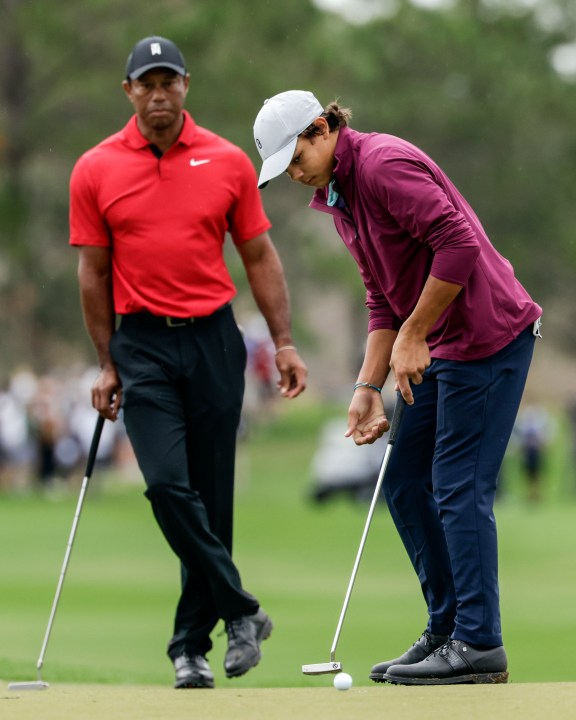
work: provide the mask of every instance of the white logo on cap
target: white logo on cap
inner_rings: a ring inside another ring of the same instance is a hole
[[[162,53],[162,49],[160,43],[154,42],[156,43],[151,43],[150,49],[152,55],[161,55]]]

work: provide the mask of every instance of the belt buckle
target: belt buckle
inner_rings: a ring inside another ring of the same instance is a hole
[[[193,322],[192,318],[188,319],[184,319],[174,318],[167,316],[166,315],[165,319],[167,326],[172,328],[177,327],[182,327],[188,324],[188,322]]]

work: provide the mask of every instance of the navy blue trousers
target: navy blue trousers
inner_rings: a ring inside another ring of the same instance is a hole
[[[229,306],[207,318],[170,328],[163,319],[142,313],[123,317],[119,328],[112,338],[111,351],[122,381],[124,418],[128,434],[147,486],[146,495],[165,538],[181,563],[182,592],[175,615],[173,636],[168,645],[168,653],[173,659],[182,653],[205,654],[212,648],[210,633],[220,619],[231,620],[257,611],[259,606],[255,598],[243,589],[239,573],[232,559],[234,477],[236,439],[243,397],[246,348]]]
[[[502,645],[498,575],[497,529],[493,510],[500,468],[516,418],[533,352],[535,338],[530,327],[498,353],[479,361],[463,362],[434,359],[425,374],[422,384],[413,386],[415,404],[406,408],[384,481],[384,492],[392,517],[419,579],[428,610],[428,632],[450,635],[455,639],[487,646]]]

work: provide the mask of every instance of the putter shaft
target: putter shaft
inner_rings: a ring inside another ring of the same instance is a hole
[[[335,662],[336,649],[354,585],[367,538],[368,533],[380,494],[383,480],[389,457],[393,445],[389,442],[387,445],[369,511],[351,576],[340,615],[330,653],[330,659],[332,663]]]
[[[88,485],[94,465],[102,431],[105,420],[103,416],[98,415],[88,455],[86,469],[78,501],[63,563],[48,622],[43,642],[37,664],[37,681],[12,683],[8,685],[8,690],[43,690],[48,688],[48,683],[43,682],[41,678],[41,670],[43,666],[47,647],[50,637],[64,582],[83,505]]]
[[[388,440],[367,518],[344,601],[330,652],[330,662],[302,666],[302,672],[309,675],[335,673],[342,671],[342,664],[335,661],[336,650],[360,563],[368,533],[379,497],[390,455],[395,441],[406,404],[400,392],[397,390],[397,398],[391,423]]]

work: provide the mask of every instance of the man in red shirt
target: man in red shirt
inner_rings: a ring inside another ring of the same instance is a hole
[[[241,676],[260,661],[260,643],[270,635],[273,624],[256,599],[245,590],[231,557],[235,444],[243,397],[246,348],[230,307],[236,291],[223,258],[224,235],[229,232],[243,262],[255,300],[267,323],[275,346],[280,392],[286,399],[298,396],[305,388],[307,371],[292,342],[289,302],[282,266],[268,233],[270,225],[261,205],[253,166],[241,149],[198,125],[183,108],[190,80],[182,54],[170,40],[152,36],[138,42],[129,57],[123,88],[136,113],[124,128],[84,154],[73,169],[70,191],[70,243],[79,248],[79,281],[85,323],[96,350],[101,369],[92,389],[93,406],[107,419],[115,421],[122,406],[127,430],[147,486],[146,494],[163,534],[182,564],[182,590],[168,653],[175,666],[177,688],[214,687],[214,677],[205,656],[212,647],[210,635],[219,619],[224,619],[229,641],[224,664],[227,677]]]
[[[332,214],[337,231],[355,259],[364,282],[369,316],[367,350],[349,409],[347,434],[359,445],[372,442],[389,428],[379,393],[391,369],[407,406],[383,483],[389,510],[419,579],[428,610],[427,629],[407,653],[374,666],[369,677],[375,681],[410,685],[507,682],[508,675],[500,619],[496,525],[493,511],[498,475],[524,388],[542,311],[514,276],[512,265],[491,244],[475,213],[440,167],[420,149],[400,138],[380,133],[360,133],[348,127],[350,111],[334,102],[324,109],[311,92],[287,91],[267,100],[255,120],[254,137],[263,161],[260,186],[285,171],[295,181],[316,188],[311,207]]]

